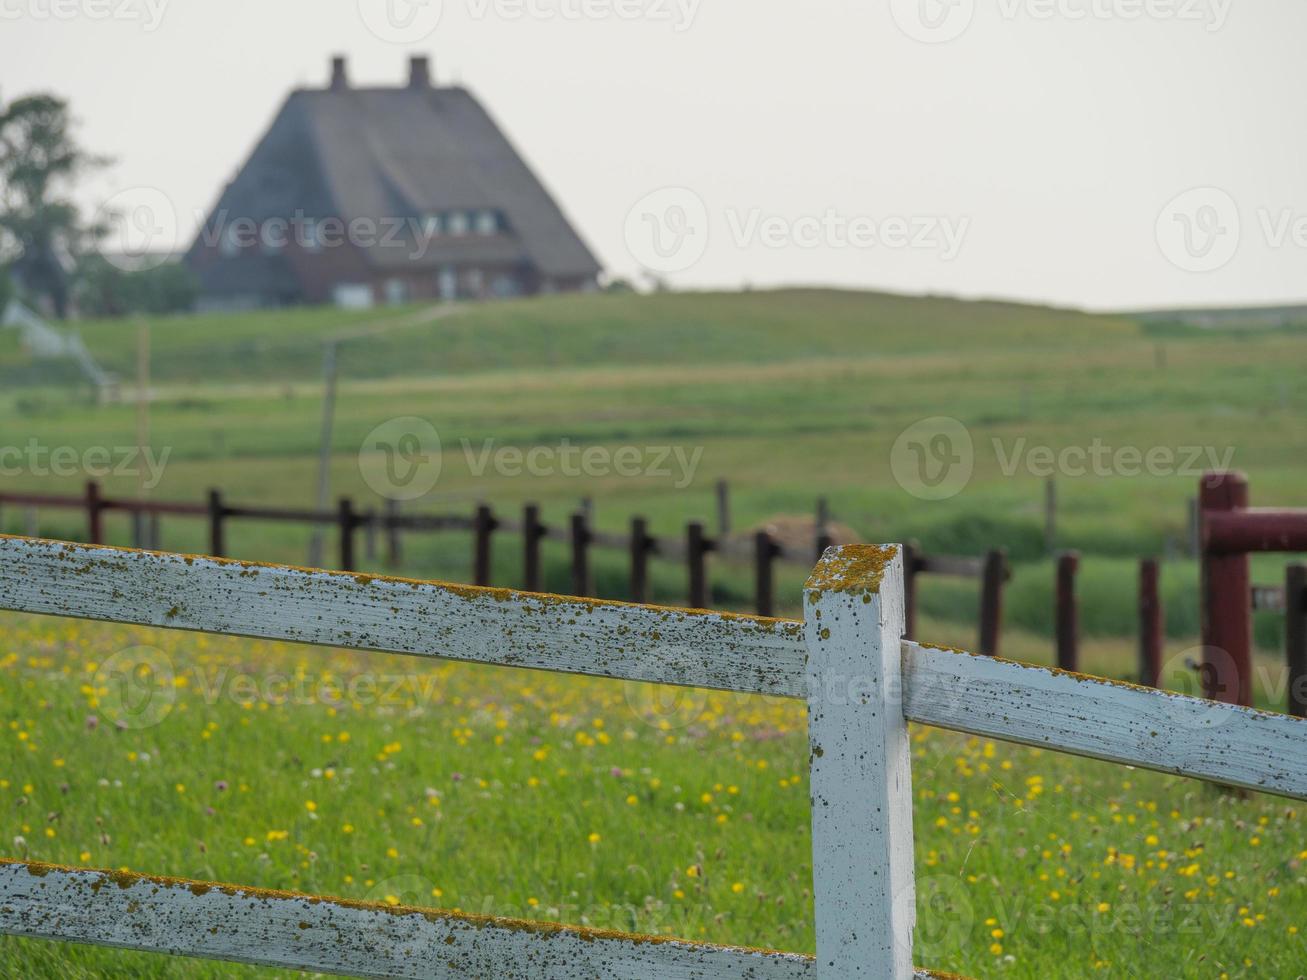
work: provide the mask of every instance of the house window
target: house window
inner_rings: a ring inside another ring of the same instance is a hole
[[[484,288],[484,280],[482,271],[477,268],[472,268],[467,271],[466,276],[466,282],[469,293],[473,296],[479,297],[483,294]]]
[[[457,275],[455,269],[451,266],[445,266],[440,270],[438,284],[440,297],[445,300],[454,300],[457,296]]]
[[[482,210],[477,212],[476,221],[476,230],[479,235],[486,236],[494,235],[498,230],[498,216],[496,212],[491,210]]]
[[[469,218],[467,213],[463,211],[453,211],[449,213],[447,221],[447,229],[449,234],[455,236],[462,236],[468,234],[469,228]]]
[[[385,281],[385,297],[387,305],[400,305],[408,301],[409,296],[407,283],[401,279],[393,278]]]

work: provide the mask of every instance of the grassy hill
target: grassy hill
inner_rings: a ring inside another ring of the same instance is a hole
[[[322,341],[348,334],[340,349],[341,390],[334,436],[333,493],[354,495],[361,507],[379,503],[360,472],[360,446],[377,424],[399,416],[423,416],[439,430],[445,454],[440,482],[418,509],[467,511],[481,498],[510,513],[529,500],[543,504],[547,520],[562,521],[583,495],[596,498],[599,527],[622,531],[633,513],[647,515],[658,534],[678,534],[689,519],[712,519],[714,481],[731,480],[736,527],[745,528],[780,514],[811,514],[816,496],[829,496],[836,517],[872,541],[916,538],[929,550],[972,553],[1003,543],[1020,563],[1010,606],[1013,624],[1044,632],[1050,617],[1042,515],[1043,481],[1022,453],[1101,445],[1136,451],[1203,449],[1252,473],[1257,503],[1301,503],[1300,431],[1307,395],[1298,381],[1307,335],[1290,329],[1231,333],[1168,329],[1163,337],[1127,319],[1016,304],[824,290],[749,293],[561,296],[463,308],[434,319],[430,309],[385,310],[363,316],[333,309],[165,319],[152,323],[152,445],[171,454],[157,497],[197,499],[212,485],[241,501],[311,503],[319,425]],[[1094,632],[1129,633],[1135,558],[1182,548],[1195,471],[1170,476],[1064,475],[1059,481],[1059,544],[1085,553],[1086,627]],[[129,446],[136,440],[134,405],[91,406],[67,386],[4,385],[0,413],[7,429],[48,446]],[[482,448],[557,446],[564,442],[607,449],[673,447],[701,457],[692,477],[511,475],[475,471]],[[897,436],[917,420],[941,414],[961,420],[974,442],[975,472],[963,491],[946,501],[923,501],[904,491],[891,472],[890,453]],[[108,368],[130,377],[135,355],[136,324],[118,321],[80,324],[90,348]],[[304,533],[297,529],[237,525],[231,534],[237,554],[302,561]],[[414,540],[415,573],[466,576],[467,543],[448,536]],[[1196,626],[1192,567],[1176,562],[1167,569],[1173,632],[1181,636]],[[939,582],[923,598],[928,613],[962,622],[973,616],[972,584]],[[718,571],[718,602],[747,604],[748,573],[726,567]],[[0,375],[41,379],[10,336],[0,351]],[[3,479],[8,486],[77,488],[82,480],[23,473]],[[170,523],[169,547],[203,547],[197,523]],[[608,594],[621,595],[624,559],[616,555],[599,577]],[[501,562],[504,584],[516,584],[517,543],[504,539]],[[681,571],[667,567],[664,598],[680,598]],[[1258,574],[1277,581],[1279,560],[1272,557]],[[109,478],[110,488],[131,493],[135,480]],[[797,570],[785,587],[797,597]]]

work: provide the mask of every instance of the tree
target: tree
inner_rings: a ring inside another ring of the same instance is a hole
[[[63,194],[79,176],[108,162],[85,151],[72,136],[72,123],[66,102],[53,95],[37,94],[19,98],[0,110],[0,256],[7,252],[12,256],[12,272],[28,291],[48,297],[58,318],[67,316],[70,292],[67,267],[78,252],[83,241],[95,233],[82,227],[77,206]]]

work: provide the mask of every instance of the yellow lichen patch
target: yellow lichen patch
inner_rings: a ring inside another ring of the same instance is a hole
[[[898,546],[858,545],[845,545],[836,549],[818,564],[804,587],[812,592],[878,593],[886,566],[898,553]]]

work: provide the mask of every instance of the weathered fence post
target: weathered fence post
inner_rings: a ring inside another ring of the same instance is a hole
[[[357,520],[351,499],[347,497],[341,497],[338,504],[338,518],[340,561],[340,570],[347,571],[355,571],[355,545],[354,536]]]
[[[755,593],[757,614],[763,616],[774,616],[774,560],[779,556],[781,549],[767,530],[759,530],[755,536]]]
[[[915,905],[911,775],[908,729],[902,708],[901,637],[903,630],[903,566],[898,547],[850,545],[828,551],[805,585],[805,628],[810,751],[817,979],[830,980],[861,977],[870,980],[908,980],[913,976],[912,951]]]
[[[1145,559],[1140,562],[1138,607],[1139,617],[1139,681],[1141,685],[1155,688],[1160,686],[1161,663],[1163,646],[1163,610],[1160,594],[1160,565],[1157,559]]]
[[[1285,627],[1288,676],[1288,711],[1291,715],[1307,718],[1307,563],[1292,563],[1286,566],[1285,593]]]
[[[221,491],[217,488],[208,490],[209,554],[214,557],[226,557],[225,530],[224,526],[225,512]]]
[[[648,603],[650,594],[648,572],[648,557],[655,550],[656,542],[647,532],[647,520],[639,516],[631,519],[630,544],[630,587],[631,601],[638,603]]]
[[[1006,553],[1005,549],[994,549],[986,554],[983,567],[980,601],[979,636],[979,653],[990,656],[998,656],[1000,648],[1000,637],[1002,618],[1002,599],[1003,585],[1007,572]]]
[[[104,539],[103,518],[103,505],[100,486],[97,481],[91,480],[86,482],[85,493],[85,502],[88,524],[88,538],[90,544],[102,544]]]
[[[384,503],[384,507],[387,550],[387,566],[392,569],[398,568],[402,561],[401,531],[399,526],[400,516],[400,503],[397,499],[387,498]]]
[[[905,639],[914,639],[916,634],[916,594],[918,567],[918,554],[919,546],[913,541],[902,546],[902,557],[904,572],[904,617],[905,621],[904,634]]]
[[[546,531],[540,520],[540,507],[535,504],[525,504],[523,514],[523,539],[524,587],[526,591],[535,592],[541,591],[541,541]]]
[[[489,505],[482,504],[477,506],[473,520],[474,542],[473,581],[476,586],[489,586],[491,578],[492,552],[492,535],[498,524]]]
[[[1206,524],[1210,513],[1243,510],[1248,506],[1248,482],[1242,473],[1205,473],[1200,482],[1201,563],[1203,672],[1204,698],[1248,706],[1252,705],[1251,662],[1251,593],[1249,559],[1246,552],[1215,553],[1208,545]]]
[[[1069,551],[1059,555],[1056,570],[1056,598],[1055,621],[1057,665],[1063,670],[1078,671],[1078,642],[1079,638],[1078,605],[1076,593],[1076,579],[1079,563],[1079,552]]]
[[[570,527],[571,533],[571,578],[573,594],[580,597],[591,597],[594,592],[588,552],[592,537],[585,511],[572,514]]]
[[[687,525],[687,551],[689,607],[703,609],[710,606],[710,592],[707,569],[707,554],[714,549],[714,542],[706,536],[703,524],[699,522],[692,522]]]

